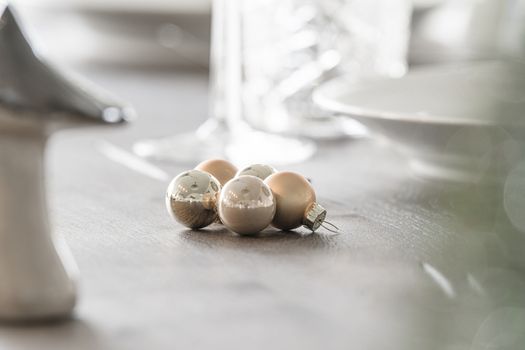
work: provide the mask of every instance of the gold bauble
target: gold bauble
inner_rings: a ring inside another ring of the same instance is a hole
[[[190,170],[180,174],[172,180],[168,187],[166,194],[166,207],[173,218],[183,225],[193,229],[197,229],[205,227],[211,224],[217,219],[216,204],[219,192],[221,187],[219,181],[209,173],[198,170]]]
[[[234,177],[238,169],[231,163],[225,160],[221,159],[211,159],[200,163],[194,168],[198,170],[204,171],[212,175],[220,182],[221,186],[224,186],[224,184]]]
[[[303,225],[314,231],[321,225],[326,216],[326,210],[316,203],[316,195],[313,188],[306,178],[299,174],[292,172],[278,172],[266,178],[265,182],[271,189],[275,198],[276,204],[276,212],[272,224],[275,227],[282,230],[291,230]]]
[[[254,176],[240,176],[231,180],[222,188],[219,199],[218,206],[219,215],[222,222],[228,229],[239,234],[245,235],[256,234],[269,226],[274,216],[276,205],[274,197],[269,187],[260,179]]]

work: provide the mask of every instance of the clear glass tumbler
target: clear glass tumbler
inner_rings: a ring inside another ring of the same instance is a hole
[[[238,0],[241,20],[242,44],[241,60],[243,77],[242,90],[244,113],[248,121],[257,128],[269,131],[311,136],[315,138],[325,136],[322,126],[335,121],[315,107],[311,98],[313,89],[326,80],[337,75],[348,75],[355,79],[365,79],[377,77],[393,77],[403,75],[407,69],[406,55],[410,30],[411,0]],[[331,132],[343,131],[335,126]]]

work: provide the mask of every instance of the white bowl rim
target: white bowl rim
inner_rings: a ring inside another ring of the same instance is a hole
[[[455,126],[478,126],[482,127],[493,126],[507,126],[510,124],[491,119],[477,119],[457,117],[436,114],[420,113],[391,112],[379,109],[367,108],[349,104],[339,101],[333,91],[346,91],[354,82],[346,76],[338,76],[320,85],[314,92],[312,96],[313,102],[321,108],[331,112],[360,119],[364,118],[428,124],[433,124]],[[460,65],[456,64],[447,64],[431,67],[430,69],[436,68],[441,69],[449,67],[457,67]],[[415,69],[411,72],[422,72],[430,70],[426,67]],[[402,77],[398,78],[381,78],[387,81],[402,79]],[[498,62],[496,61],[487,61],[490,62]],[[464,66],[466,64],[459,64]]]

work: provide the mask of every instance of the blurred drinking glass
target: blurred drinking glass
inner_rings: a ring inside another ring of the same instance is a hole
[[[411,0],[214,0],[213,9],[211,73],[210,86],[212,94],[210,117],[194,134],[179,135],[163,140],[136,143],[135,151],[140,155],[181,160],[181,156],[198,159],[214,156],[225,156],[241,163],[250,161],[284,163],[301,161],[312,155],[315,149],[313,142],[300,138],[334,138],[364,132],[358,124],[348,119],[327,115],[314,106],[311,95],[316,86],[329,78],[343,74],[355,79],[403,75],[407,69],[406,58],[411,10]]]
[[[351,131],[337,126],[338,121],[323,113],[312,104],[311,94],[314,88],[324,81],[334,76],[345,75],[352,79],[364,79],[378,77],[394,77],[403,75],[408,67],[406,61],[411,11],[411,0],[240,0],[242,37],[243,97],[245,117],[257,128],[277,132],[289,132],[318,138]]]

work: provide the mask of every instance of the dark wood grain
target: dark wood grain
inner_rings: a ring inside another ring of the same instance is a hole
[[[389,145],[368,139],[322,144],[314,159],[287,168],[311,178],[321,203],[329,210],[329,220],[341,227],[340,235],[321,231],[312,235],[301,229],[294,233],[267,232],[259,237],[239,237],[216,225],[198,232],[185,229],[167,215],[163,197],[168,181],[157,181],[109,160],[97,148],[98,142],[105,141],[129,151],[133,142],[141,138],[165,136],[194,128],[206,117],[207,81],[204,75],[195,73],[92,71],[87,75],[135,104],[142,119],[123,129],[105,130],[95,128],[64,133],[54,138],[48,151],[50,199],[56,233],[65,235],[81,270],[81,301],[74,320],[56,325],[0,329],[0,349],[171,349],[175,348],[252,349],[522,349],[525,342],[525,235],[510,224],[502,205],[502,188],[429,182],[418,178],[407,169],[406,160]],[[191,164],[154,164],[172,176],[192,166]]]

